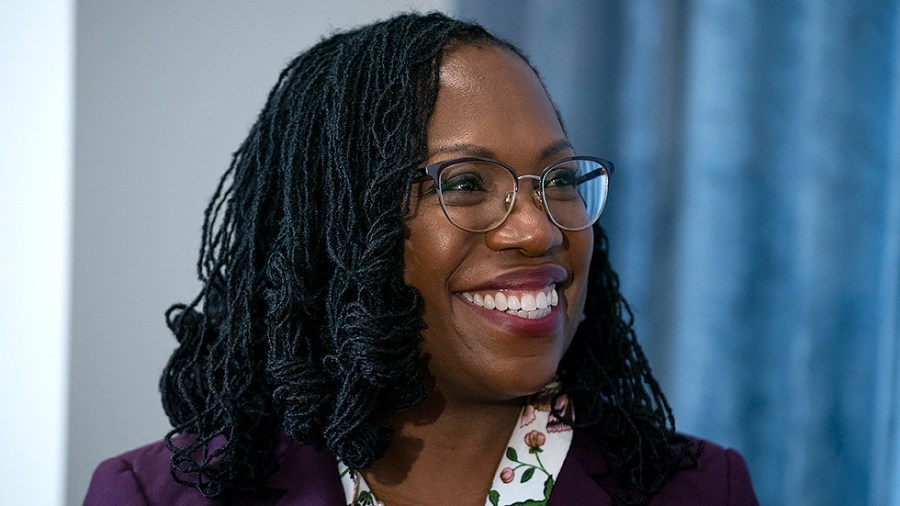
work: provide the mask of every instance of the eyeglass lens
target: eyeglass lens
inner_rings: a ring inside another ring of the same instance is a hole
[[[466,161],[447,166],[441,171],[439,185],[442,205],[450,221],[460,228],[472,231],[487,231],[500,225],[510,213],[516,185],[516,176],[502,165],[485,161]],[[608,170],[597,161],[576,159],[562,162],[553,166],[545,172],[542,191],[544,204],[549,215],[556,224],[565,229],[577,230],[592,225],[601,213],[606,197],[608,181]],[[522,179],[519,198],[530,194],[529,181]]]

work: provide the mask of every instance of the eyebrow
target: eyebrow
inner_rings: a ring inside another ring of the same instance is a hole
[[[441,154],[453,153],[458,154],[463,154],[467,156],[490,158],[495,158],[495,153],[486,147],[465,143],[455,143],[437,148],[428,152],[428,157],[431,158]]]
[[[452,153],[476,157],[496,159],[496,154],[491,150],[486,147],[467,143],[457,143],[439,147],[428,152],[428,157],[431,158],[441,154]],[[572,144],[566,139],[559,139],[542,150],[539,155],[539,160],[544,160],[557,153],[569,150],[574,151]]]
[[[546,159],[553,155],[563,151],[570,151],[574,152],[574,148],[571,143],[567,139],[563,138],[553,143],[543,150],[540,154],[540,159]]]

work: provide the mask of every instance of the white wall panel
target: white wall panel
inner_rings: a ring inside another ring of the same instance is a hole
[[[0,456],[0,505],[61,505],[65,486],[65,449],[68,346],[72,124],[74,2],[67,0],[0,1]]]

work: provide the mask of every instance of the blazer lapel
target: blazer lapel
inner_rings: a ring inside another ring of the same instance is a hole
[[[581,430],[575,430],[570,448],[556,481],[547,506],[589,505],[594,506],[612,506],[614,502],[610,494],[601,484],[602,478],[608,470],[601,452],[598,438],[589,431]]]

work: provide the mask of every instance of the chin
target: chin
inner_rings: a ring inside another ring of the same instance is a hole
[[[553,364],[536,364],[530,367],[522,368],[514,375],[508,375],[504,379],[504,389],[509,397],[514,398],[526,397],[540,391],[548,384],[556,378],[556,373],[557,367]]]

